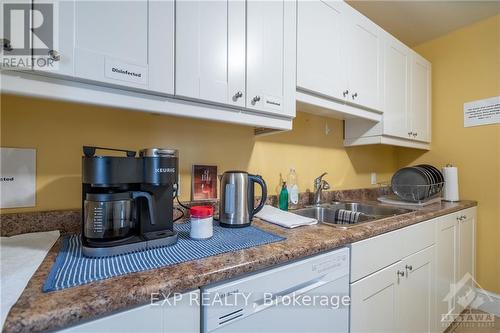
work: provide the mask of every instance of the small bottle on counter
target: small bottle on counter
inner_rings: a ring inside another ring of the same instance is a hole
[[[289,199],[289,202],[293,204],[297,204],[299,199],[299,190],[298,186],[297,175],[295,169],[296,168],[290,168],[290,171],[287,177],[287,187]]]
[[[288,211],[288,192],[286,182],[283,182],[281,191],[279,195],[279,207],[281,210]]]
[[[190,221],[191,225],[190,230],[190,238],[198,240],[210,239],[213,235],[213,207],[209,206],[194,206],[190,208]]]

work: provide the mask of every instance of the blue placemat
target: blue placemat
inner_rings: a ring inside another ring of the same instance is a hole
[[[207,257],[219,254],[284,240],[285,238],[281,237],[252,226],[243,228],[224,228],[214,224],[214,234],[211,239],[202,241],[189,239],[190,224],[175,224],[174,228],[178,233],[178,242],[174,245],[128,254],[103,258],[88,258],[83,256],[81,239],[80,235],[67,236],[63,241],[63,245],[59,253],[43,288],[43,292],[48,292],[85,284],[95,281],[135,272],[143,271]]]

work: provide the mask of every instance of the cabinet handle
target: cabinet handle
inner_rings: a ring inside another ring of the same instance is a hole
[[[464,215],[461,217],[465,220],[467,218],[466,215]]]
[[[408,132],[408,135],[411,136],[412,136],[413,133],[412,132]]]
[[[405,268],[410,271],[412,271],[413,268],[412,265],[406,265]]]
[[[349,93],[348,89],[347,91],[346,89],[343,93],[343,97],[345,98]]]
[[[352,98],[353,100],[358,97],[358,94],[356,93],[355,92],[352,96]]]
[[[414,137],[418,136],[418,134],[419,133],[415,132],[413,134]]]
[[[61,55],[55,50],[50,50],[49,49],[48,54],[51,60],[55,61],[59,61],[61,59]]]
[[[12,51],[13,49],[11,43],[9,39],[1,39],[3,47],[3,50],[6,51]]]
[[[253,106],[254,104],[255,106],[256,102],[260,101],[261,97],[259,96],[255,96],[252,100],[251,102]]]
[[[237,101],[237,99],[242,97],[243,95],[244,94],[240,91],[239,91],[234,94],[232,99],[234,100],[232,101]]]
[[[405,272],[403,271],[399,271],[398,269],[397,274],[399,278],[399,276],[404,277],[405,276]]]

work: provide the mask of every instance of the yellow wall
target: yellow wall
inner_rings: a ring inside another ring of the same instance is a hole
[[[280,172],[286,177],[291,166],[296,168],[300,190],[311,189],[314,178],[324,171],[330,173],[326,177],[334,189],[370,187],[370,171],[378,172],[380,180],[388,180],[395,169],[396,160],[393,147],[362,147],[345,149],[342,145],[342,121],[299,113],[294,122],[293,131],[254,139],[253,128],[207,121],[155,115],[95,106],[3,95],[1,102],[1,147],[33,147],[37,149],[37,204],[35,208],[17,209],[3,209],[1,213],[23,211],[64,209],[80,207],[82,145],[94,145],[132,149],[155,146],[176,148],[180,150],[181,199],[189,199],[191,164],[217,164],[219,172],[230,169],[242,169],[263,175],[272,194],[276,194]],[[329,135],[325,135],[325,123],[333,130]]]
[[[451,163],[459,168],[460,197],[464,199],[473,199],[479,202],[478,212],[476,269],[479,285],[500,295],[500,124],[484,126],[463,128],[463,103],[494,96],[500,96],[500,15],[456,31],[416,47],[417,51],[432,63],[432,93],[433,101],[432,126],[432,151],[424,153],[415,150],[399,149],[397,154],[399,167],[423,162],[441,166]]]

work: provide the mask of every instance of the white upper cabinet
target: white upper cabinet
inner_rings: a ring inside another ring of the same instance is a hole
[[[297,87],[300,92],[299,101],[310,104],[321,106],[328,105],[332,110],[331,116],[338,117],[338,111],[354,116],[371,119],[378,116],[381,109],[382,93],[382,56],[381,29],[376,25],[344,2],[339,1],[299,0],[298,8],[297,43]],[[374,116],[367,116],[363,110],[376,111]],[[357,113],[348,107],[352,106],[361,110]]]
[[[298,42],[297,57],[297,87],[310,92],[340,100],[344,100],[347,95],[348,84],[346,74],[346,67],[343,61],[341,46],[344,40],[344,35],[343,8],[338,1],[298,1],[298,25],[297,38]]]
[[[344,146],[350,146],[373,144],[385,144],[423,149],[430,149],[431,135],[431,64],[422,57],[387,33],[383,35],[383,74],[382,99],[383,118],[380,123],[370,122],[363,119],[345,119],[345,135]]]
[[[174,1],[76,1],[74,12],[74,56],[75,76],[81,78],[164,93],[173,93],[173,57]]]
[[[387,135],[404,138],[409,138],[410,118],[410,87],[411,55],[410,51],[407,47],[391,36],[387,36],[386,42],[384,46],[384,50],[385,86],[383,129]]]
[[[218,1],[178,1],[176,5],[176,77],[175,94],[179,96],[244,107],[246,98],[245,89],[245,3],[241,1],[216,0]]]
[[[36,14],[36,10],[48,5],[53,4],[55,39],[52,47],[43,49],[43,41],[38,39],[35,33],[28,35],[28,51],[55,63],[53,67],[35,66],[34,70],[43,75],[32,75],[28,72],[8,71],[1,90],[9,93],[80,102],[159,113],[235,123],[273,129],[290,130],[295,116],[296,94],[296,30],[297,2],[287,0],[215,0],[211,1],[193,0],[46,0],[12,0],[36,9],[31,21],[32,28],[41,25],[45,17]],[[11,36],[13,48],[20,48],[26,37]],[[9,41],[5,41],[4,51],[8,54],[10,48]]]
[[[381,29],[368,19],[356,11],[351,10],[346,18],[345,45],[347,52],[345,52],[347,68],[348,91],[346,102],[356,104],[370,109],[381,110],[382,90],[382,56]]]
[[[284,25],[284,11],[285,1],[275,1],[249,0],[247,3],[247,108],[274,113],[281,113],[283,109],[284,87],[283,75],[284,67],[284,47],[283,43]]]
[[[412,64],[412,71],[411,106],[411,121],[412,135],[415,140],[427,142],[431,141],[431,77],[431,64],[426,60],[414,52]]]
[[[72,1],[52,0],[54,7],[54,17],[57,40],[52,55],[55,67],[50,69],[51,74],[63,75],[110,84],[169,94],[173,94],[173,59],[174,1]],[[35,66],[35,70],[49,72],[47,68]],[[42,2],[37,0],[33,3],[35,8]]]

